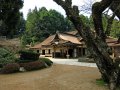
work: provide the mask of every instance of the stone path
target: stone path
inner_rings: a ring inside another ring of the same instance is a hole
[[[82,66],[93,67],[97,67],[95,63],[91,63],[83,62],[78,62],[78,59],[60,59],[52,58],[48,58],[51,60],[55,63],[58,64],[62,64],[71,65]]]

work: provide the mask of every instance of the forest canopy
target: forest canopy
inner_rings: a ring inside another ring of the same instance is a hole
[[[9,37],[10,38],[11,38],[15,35],[17,34],[17,29],[18,31],[17,27],[19,23],[21,14],[19,10],[23,7],[23,0],[0,0],[0,35]]]

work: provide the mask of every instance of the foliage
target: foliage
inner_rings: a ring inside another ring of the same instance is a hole
[[[119,19],[118,21],[115,17],[113,20],[113,21],[110,33],[110,37],[111,36],[115,38],[119,38],[120,34],[120,24]],[[108,24],[107,24],[109,19],[112,17],[109,15],[104,15],[102,16],[103,26],[104,30],[106,30]]]
[[[34,46],[35,42],[41,41],[40,42],[42,41],[49,36],[49,35],[54,34],[57,32],[55,31],[64,32],[69,31],[73,29],[74,29],[74,27],[70,20],[67,19],[69,18],[63,18],[65,17],[58,12],[54,10],[49,10],[49,11],[44,7],[43,7],[38,10],[35,6],[34,10],[29,10],[29,11],[26,22],[26,30],[21,38],[21,43],[24,45],[29,44],[33,44]],[[91,29],[94,29],[93,21],[91,16],[89,17],[85,16],[81,14],[80,16],[85,25],[90,26]],[[115,27],[115,24],[112,28],[111,34],[112,32],[111,36],[115,36],[114,37],[119,34],[118,28]],[[107,25],[107,20],[105,16],[103,16],[103,26],[105,30]]]
[[[8,50],[4,48],[0,48],[0,63],[2,66],[8,64],[8,63],[12,63],[15,62],[15,58],[16,59],[13,53]]]
[[[3,67],[1,72],[6,74],[11,73],[19,72],[20,67],[19,64],[15,63],[10,63],[12,64],[8,64]]]
[[[22,63],[26,63],[35,61],[37,60],[24,60],[18,59],[17,58],[16,63],[20,63],[18,64]]]
[[[115,18],[113,21],[112,27],[110,32],[110,36],[117,38],[120,37],[120,24],[119,20]],[[85,3],[80,9],[82,12],[86,14],[86,13],[91,14],[92,6],[96,1],[94,0],[87,0],[83,3]],[[104,31],[106,31],[107,27],[108,23],[107,25],[109,19],[112,17],[110,12],[110,14],[108,13],[109,11],[109,9],[108,9],[104,11],[102,16],[102,20]],[[89,21],[87,23],[89,22],[89,25],[91,29],[94,29],[92,17],[91,15],[89,18]],[[84,19],[83,22],[85,23],[87,22],[84,22]]]
[[[29,44],[30,46],[31,42],[33,42],[30,35],[26,32],[22,35],[21,39],[21,43],[23,46]]]
[[[41,69],[46,67],[44,62],[40,61],[33,61],[35,62],[24,63],[20,63],[20,65],[22,68],[23,66],[25,70],[29,71]]]
[[[25,31],[26,27],[25,26],[26,22],[24,18],[23,19],[23,14],[21,13],[20,19],[17,25],[16,34],[17,35],[20,37]]]
[[[35,6],[35,9],[33,10],[29,10],[29,12],[27,16],[26,25],[26,31],[22,37],[21,38],[23,44],[29,44],[33,43],[33,44],[38,41],[42,41],[50,35],[53,34],[55,34],[57,30],[58,31],[63,32],[68,31],[74,28],[73,24],[66,18],[58,12],[55,10],[49,10],[49,11],[44,7],[43,7],[38,10]]]
[[[116,37],[114,38],[119,38],[120,36],[120,23],[116,18],[115,20],[114,18],[112,27],[111,32],[111,36]]]
[[[4,0],[0,0],[0,22],[2,22],[2,24],[0,28],[0,29],[4,29],[4,31],[0,32],[2,35],[10,37],[14,37],[13,36],[16,32],[16,28],[18,23],[20,19],[20,15],[21,15],[19,11],[23,6],[23,0],[6,0],[8,1]]]
[[[53,63],[50,59],[46,58],[40,58],[39,60],[43,61],[49,66],[51,66]]]
[[[90,26],[92,22],[90,18],[86,16],[85,17],[82,13],[80,16],[80,17],[84,23],[85,24],[88,26]],[[92,28],[92,27],[91,26],[91,28]]]
[[[31,51],[33,50],[23,50],[19,51],[20,56],[20,60],[38,60],[39,59],[39,55],[41,54]]]

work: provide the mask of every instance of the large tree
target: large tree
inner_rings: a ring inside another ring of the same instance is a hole
[[[2,31],[0,31],[0,34],[2,32],[2,34],[6,36],[13,37],[13,36],[16,32],[17,24],[18,24],[20,19],[20,15],[21,15],[19,11],[22,7],[23,5],[23,0],[0,0],[0,21],[2,24],[0,29],[3,30],[4,30],[4,32]],[[2,27],[3,26],[5,27]]]
[[[74,28],[72,23],[60,13],[55,10],[48,10],[44,7],[43,7],[39,9],[38,10],[36,6],[33,10],[29,10],[29,12],[27,16],[26,25],[26,31],[23,37],[24,37],[24,40],[22,40],[26,42],[28,41],[29,42],[33,40],[36,42],[37,41],[42,41],[50,35],[53,34],[55,34],[57,30],[58,31],[63,32],[68,31]],[[32,37],[28,39],[29,38],[26,38],[26,35],[27,33],[27,36]],[[26,39],[26,41],[25,41],[25,37]],[[30,39],[32,40],[29,40]]]
[[[120,20],[120,0],[103,0],[99,2],[94,3],[92,6],[92,16],[96,33],[96,35],[93,35],[90,29],[90,27],[85,25],[82,20],[80,16],[79,18],[79,13],[78,6],[72,6],[72,0],[52,0],[54,1],[64,9],[68,17],[73,23],[75,27],[78,31],[79,33],[83,38],[88,49],[91,53],[93,56],[97,66],[101,74],[103,79],[108,83],[111,90],[115,90],[117,85],[118,87],[120,84],[120,72],[119,63],[117,61],[118,58],[114,60],[110,57],[111,50],[110,49],[107,45],[106,41],[105,43],[106,34],[105,34],[102,22],[102,13],[105,9],[109,7]]]

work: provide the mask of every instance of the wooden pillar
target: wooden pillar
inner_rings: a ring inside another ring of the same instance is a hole
[[[81,47],[81,56],[83,56],[83,47]]]
[[[64,58],[65,58],[65,51],[63,46],[62,45],[61,49],[60,53],[61,51],[61,57]]]
[[[73,54],[74,58],[77,57],[77,50],[78,49],[74,48],[74,56]]]
[[[66,57],[69,58],[70,56],[68,52],[68,48],[69,49],[67,45],[67,53]]]
[[[54,45],[53,48],[53,58],[55,58],[56,49]]]
[[[77,57],[80,57],[80,51],[78,46],[77,51]]]
[[[112,48],[112,54],[113,52],[112,56],[114,59],[115,55],[115,50],[113,46]]]
[[[84,48],[85,52],[84,56],[88,55],[87,54],[87,52],[86,48]]]

